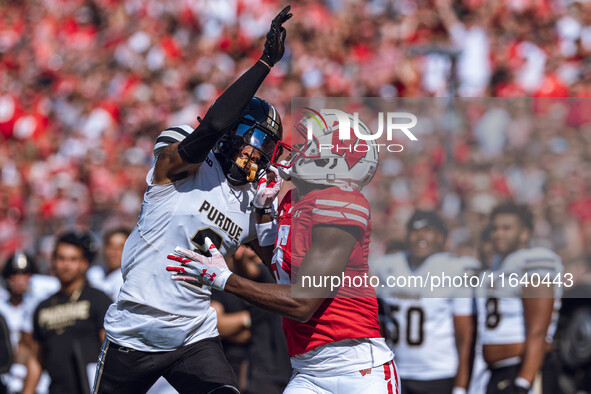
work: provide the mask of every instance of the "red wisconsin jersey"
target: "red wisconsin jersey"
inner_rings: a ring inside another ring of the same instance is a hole
[[[371,228],[369,204],[361,192],[344,190],[337,187],[313,191],[302,197],[297,203],[293,203],[289,192],[280,203],[278,221],[279,227],[272,267],[279,284],[295,283],[299,267],[312,242],[312,228],[317,225],[352,226],[359,228],[361,235],[350,256],[344,275],[356,284],[363,283],[360,279],[368,273],[368,256]],[[283,318],[283,327],[288,345],[290,357],[296,355],[305,353],[319,346],[346,339],[369,338],[380,338],[377,315],[378,309],[374,288],[368,287],[358,287],[345,285],[339,288],[334,297],[326,299],[308,322],[303,323],[287,318]],[[333,274],[342,277],[342,272]],[[355,277],[361,277],[356,282]]]
[[[295,194],[295,190],[289,190],[286,194],[279,205],[277,221],[278,219],[278,231],[275,243],[275,247],[271,265],[272,270],[278,283],[281,284],[292,284],[289,273],[291,270],[290,266],[291,262],[291,238],[290,234],[291,222],[291,214],[293,206],[292,193]]]

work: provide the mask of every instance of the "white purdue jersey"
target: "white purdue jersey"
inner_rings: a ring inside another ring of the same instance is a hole
[[[405,287],[387,288],[392,296],[381,299],[381,311],[389,342],[396,357],[396,364],[402,379],[431,380],[452,378],[456,376],[458,361],[454,332],[453,317],[474,314],[473,299],[465,296],[469,293],[457,292],[452,288],[439,292],[432,292],[427,288],[419,288],[413,284]],[[383,256],[376,265],[380,267],[381,284],[386,279],[383,275],[409,278],[419,276],[425,278],[429,275],[462,275],[479,269],[480,263],[472,258],[455,256],[448,253],[439,253],[429,256],[420,266],[412,269],[409,265],[405,251]]]
[[[207,286],[199,287],[182,282],[173,281],[165,268],[170,262],[167,257],[177,245],[189,249],[193,249],[204,243],[204,238],[208,236],[225,256],[232,255],[239,246],[256,238],[255,219],[251,206],[255,191],[253,183],[238,187],[230,186],[215,156],[211,151],[196,173],[189,177],[169,184],[157,185],[152,183],[153,167],[147,177],[148,188],[145,193],[138,222],[125,244],[122,259],[123,283],[116,302],[109,307],[105,319],[106,338],[117,344],[141,351],[163,351],[172,350],[205,338],[218,336],[215,310],[210,307],[210,290]]]
[[[478,290],[477,306],[478,312],[478,331],[483,345],[492,344],[504,344],[521,343],[525,341],[525,326],[523,305],[521,297],[523,289],[521,281],[526,273],[530,279],[532,274],[537,274],[542,280],[548,273],[550,282],[562,273],[562,265],[560,257],[550,250],[542,247],[533,247],[535,248],[522,249],[510,254],[502,260],[497,258],[493,261],[492,270],[486,272],[484,277],[487,281],[482,288]],[[553,286],[555,299],[553,316],[547,332],[546,341],[551,344],[556,328],[562,292],[560,286]],[[510,286],[516,281],[508,282],[511,275],[519,281],[519,286]],[[495,284],[491,287],[490,283],[491,273]],[[500,274],[504,274],[504,286],[500,279]]]

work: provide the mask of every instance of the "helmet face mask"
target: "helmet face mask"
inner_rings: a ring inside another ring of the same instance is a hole
[[[282,135],[281,121],[274,108],[263,100],[255,97],[247,106],[234,130],[221,137],[214,150],[230,183],[237,186],[252,182],[257,182],[269,167],[273,153]]]
[[[330,186],[349,187],[359,191],[371,181],[376,172],[379,161],[377,147],[372,140],[363,140],[352,134],[351,139],[347,141],[339,140],[339,117],[332,113],[324,110],[320,112],[313,111],[315,115],[309,114],[303,117],[294,128],[296,132],[293,138],[294,143],[292,147],[280,141],[272,157],[272,164],[290,174],[291,178],[298,183],[302,182]],[[349,121],[352,126],[357,121],[358,130],[363,134],[368,135],[372,134],[365,124],[350,114],[344,114],[349,117]],[[282,151],[289,153],[289,160],[281,160]],[[312,132],[308,139],[309,128]]]
[[[261,152],[266,158],[270,158],[274,151],[278,141],[276,137],[269,135],[268,132],[258,126],[256,122],[246,118],[240,123],[236,129],[235,135],[243,138],[244,142]]]

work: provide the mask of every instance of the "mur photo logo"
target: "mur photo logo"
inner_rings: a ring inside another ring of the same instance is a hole
[[[319,143],[318,150],[330,150],[334,153],[343,152],[354,152],[363,153],[371,149],[370,144],[376,147],[378,151],[386,151],[394,153],[404,151],[404,146],[398,143],[393,143],[394,138],[403,135],[411,141],[418,141],[417,137],[410,130],[417,125],[417,117],[413,114],[406,112],[379,112],[377,121],[378,125],[376,131],[372,132],[366,124],[360,120],[358,112],[349,113],[336,109],[323,109],[317,111],[309,107],[304,107],[304,117],[296,126],[296,130],[301,134],[305,133],[308,143],[315,140],[315,128],[319,128],[324,135],[332,134],[331,144]],[[378,142],[385,138],[385,142]],[[338,129],[338,133],[333,132]]]

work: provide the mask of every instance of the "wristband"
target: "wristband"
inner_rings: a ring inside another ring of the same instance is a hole
[[[270,70],[271,69],[271,65],[266,62],[268,61],[266,61],[261,57],[258,61],[262,63],[264,65]]]
[[[527,389],[528,391],[531,387],[531,383],[526,379],[522,377],[517,377],[514,381],[514,385],[520,388]]]
[[[250,329],[252,324],[252,320],[251,317],[250,312],[247,311],[247,314],[244,315],[243,320],[243,326],[248,329]]]
[[[457,387],[457,386],[453,388],[452,393],[453,394],[466,394],[467,392],[465,388],[459,387]]]
[[[267,207],[255,207],[253,208],[254,212],[261,215],[267,214],[271,215],[273,211],[273,207],[271,206]]]
[[[277,232],[277,223],[276,219],[266,223],[255,223],[255,228],[257,235],[258,241],[260,246],[264,247],[265,246],[270,246],[274,244]]]
[[[225,287],[225,285],[228,279],[233,273],[233,272],[228,269],[226,269],[221,272],[218,277],[214,279],[213,284],[212,282],[211,287],[218,290],[223,291]]]

